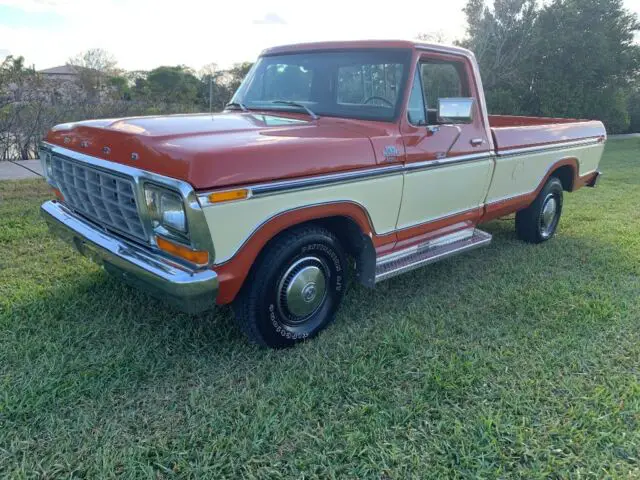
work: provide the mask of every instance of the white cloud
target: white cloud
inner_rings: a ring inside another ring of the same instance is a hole
[[[253,21],[253,24],[257,24],[259,25],[263,24],[270,25],[283,25],[287,23],[281,16],[274,12],[270,12],[265,14],[262,18],[257,19]]]
[[[62,13],[82,6],[87,4],[87,1],[96,1],[94,0],[0,0],[0,5],[18,8],[27,12],[49,12]]]

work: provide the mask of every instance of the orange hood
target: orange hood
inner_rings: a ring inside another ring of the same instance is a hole
[[[384,129],[371,122],[360,122],[325,117],[313,122],[303,115],[248,112],[226,112],[218,114],[181,115],[86,121],[55,126],[48,134],[46,140],[51,143],[96,157],[186,181],[198,190],[254,183],[375,166],[376,159],[369,137],[384,135]]]

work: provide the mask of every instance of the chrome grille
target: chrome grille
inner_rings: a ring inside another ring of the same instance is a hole
[[[137,203],[132,180],[126,177],[111,174],[84,164],[53,154],[51,159],[53,174],[53,179],[64,196],[66,204],[79,213],[104,226],[136,238],[146,240],[143,224],[138,213]]]

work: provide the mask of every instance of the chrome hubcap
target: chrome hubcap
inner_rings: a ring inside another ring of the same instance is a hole
[[[279,310],[293,324],[302,322],[319,308],[324,300],[326,293],[326,277],[324,264],[319,258],[309,256],[296,261],[283,275],[279,288]]]
[[[546,198],[540,215],[540,222],[541,234],[544,236],[549,236],[552,232],[555,224],[557,208],[558,204],[557,200],[553,194],[549,194]]]

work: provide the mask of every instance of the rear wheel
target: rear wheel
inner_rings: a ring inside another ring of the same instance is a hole
[[[562,211],[563,199],[563,190],[562,185],[559,179],[555,177],[551,177],[542,189],[532,204],[527,208],[516,213],[516,231],[520,239],[532,243],[541,243],[551,238],[555,233],[557,229]]]
[[[331,322],[343,297],[346,284],[347,264],[345,254],[337,238],[329,231],[323,228],[310,226],[295,229],[283,234],[267,247],[247,279],[243,288],[234,304],[235,319],[253,343],[276,348],[286,347],[316,335]]]

